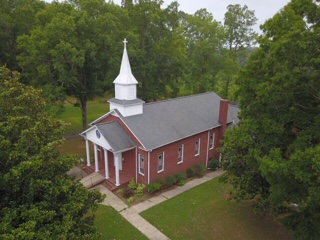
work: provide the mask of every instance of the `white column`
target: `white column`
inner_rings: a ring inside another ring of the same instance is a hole
[[[95,172],[99,172],[98,161],[97,146],[98,145],[94,144],[94,151],[95,165]]]
[[[108,154],[106,149],[104,149],[104,154],[105,168],[105,178],[108,179],[109,179],[109,175],[108,162]]]
[[[88,139],[85,139],[86,143],[86,150],[87,164],[88,167],[91,166],[90,161],[90,156],[89,143]]]
[[[114,185],[119,186],[120,184],[119,169],[120,154],[118,153],[117,153],[115,155],[114,153],[115,164],[115,168],[116,184]]]

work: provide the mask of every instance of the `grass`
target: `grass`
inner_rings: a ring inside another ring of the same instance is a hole
[[[101,205],[100,204],[98,209],[95,213],[95,224],[97,231],[100,240],[112,239],[119,240],[123,239],[124,240],[130,239],[134,240],[135,239],[140,240],[147,239],[142,233],[133,226],[126,220],[115,210],[112,207]]]
[[[66,130],[65,135],[69,135],[78,134],[82,131],[82,124],[81,111],[79,107],[75,107],[72,103],[73,103],[77,102],[75,98],[70,97],[69,96],[68,101],[65,102],[65,109],[63,113],[59,116],[58,115],[57,119],[62,120],[69,124],[69,125]],[[107,99],[111,98],[111,95],[108,95],[108,96],[96,98],[93,100],[87,102],[87,119],[88,123],[92,122],[93,121],[102,115],[108,112],[109,110],[109,103],[106,102]]]
[[[268,217],[259,217],[254,214],[250,202],[237,203],[226,200],[228,196],[229,186],[223,183],[219,183],[217,178],[216,178],[153,207],[143,212],[141,215],[171,239],[247,239],[271,239],[275,240],[280,239],[293,239],[290,233],[279,223]]]

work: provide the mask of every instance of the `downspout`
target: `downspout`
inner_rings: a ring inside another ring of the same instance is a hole
[[[208,157],[209,153],[208,155],[209,151],[208,153],[209,149],[209,145],[210,135],[210,130],[208,130],[208,137],[207,146],[206,161],[206,167],[208,167]]]
[[[150,151],[148,151],[148,185],[150,182]]]
[[[137,147],[136,146],[135,151],[136,155],[135,153],[136,157],[136,183],[138,183],[138,157],[137,153],[138,155],[137,151]]]

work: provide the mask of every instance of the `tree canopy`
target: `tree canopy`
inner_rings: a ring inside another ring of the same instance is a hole
[[[100,193],[96,191],[89,191],[83,187],[81,183],[74,181],[65,173],[74,166],[77,160],[72,157],[62,156],[57,148],[62,142],[62,136],[64,129],[64,124],[58,121],[54,121],[44,110],[45,103],[38,89],[18,83],[19,76],[18,72],[12,72],[1,66],[0,71],[0,193],[0,239],[84,239],[91,238],[95,230],[93,224],[93,216],[84,216],[90,210],[95,210],[98,202],[103,199]]]
[[[46,109],[50,114],[57,115],[63,111],[63,103],[67,96],[75,97],[74,106],[81,109],[83,129],[87,128],[87,101],[107,92],[113,92],[113,81],[118,75],[123,46],[121,41],[125,38],[129,41],[128,50],[132,71],[139,82],[138,97],[148,102],[163,99],[209,91],[215,91],[222,96],[235,100],[235,88],[234,77],[247,57],[242,50],[250,45],[255,36],[252,28],[256,19],[253,12],[245,6],[235,5],[228,6],[224,25],[216,20],[206,9],[200,9],[193,14],[188,14],[180,11],[178,2],[174,1],[166,7],[163,6],[164,2],[159,0],[123,0],[121,6],[101,0],[75,0],[46,2],[39,0],[0,1],[1,5],[0,14],[0,52],[0,66],[6,64],[9,68],[21,71],[21,78],[24,83],[42,89],[46,102]],[[228,54],[228,45],[238,53]]]
[[[241,112],[241,121],[239,127],[227,133],[224,140],[224,145],[221,151],[224,157],[224,166],[232,177],[232,181],[236,189],[236,196],[241,199],[256,199],[257,209],[262,212],[269,210],[276,214],[281,215],[284,223],[290,228],[294,230],[299,239],[317,239],[320,234],[320,170],[319,144],[320,140],[320,64],[320,37],[319,30],[320,11],[318,1],[306,0],[293,0],[261,27],[263,34],[259,39],[260,48],[252,54],[246,67],[240,74],[237,83],[239,87],[238,95],[240,100]]]

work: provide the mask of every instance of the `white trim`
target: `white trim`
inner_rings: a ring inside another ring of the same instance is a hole
[[[145,160],[144,155],[140,154],[138,156],[138,171],[140,175],[144,176],[145,170]],[[144,173],[140,172],[141,167],[140,166],[140,161],[142,156],[143,160],[143,172]]]
[[[157,159],[157,173],[163,172],[164,170],[164,166],[165,152],[163,151],[159,153],[158,152]],[[158,170],[159,164],[158,166],[159,161],[158,163],[159,159],[159,155],[162,154],[162,169],[160,170]]]
[[[210,138],[210,131],[208,131],[208,140],[207,144],[206,159],[206,167],[208,167],[208,160],[209,150],[209,146],[210,142],[209,144]]]
[[[215,143],[214,145],[215,141],[214,143],[215,140],[215,135],[214,131],[211,135],[210,133],[209,144],[209,150],[215,149],[214,148]],[[211,137],[212,135],[212,147],[210,147],[210,143]]]
[[[136,162],[135,160],[136,164],[136,172],[135,170],[136,174],[136,183],[138,183],[138,172],[137,167],[138,163],[138,159],[137,154],[138,156],[137,150],[137,146],[135,149],[135,154]]]
[[[177,164],[179,164],[183,163],[184,157],[184,144],[180,144],[179,146],[178,144],[178,153]],[[181,154],[182,152],[181,156],[181,160],[182,161],[178,162],[179,154],[179,149],[180,145],[182,147],[181,150]]]
[[[148,151],[148,185],[150,182],[150,151]]]
[[[113,113],[116,114],[112,116],[118,117],[127,128],[133,135],[138,142],[142,145],[145,150],[146,148],[135,134],[129,127],[119,114],[114,110],[116,109],[113,109],[111,110],[107,113],[95,120],[91,123],[88,125],[94,127],[95,125],[92,126],[92,124],[94,124],[99,121],[105,118]],[[80,135],[83,136],[82,134],[86,133],[88,129],[87,130],[81,133]]]
[[[200,154],[200,149],[201,151],[200,145],[201,147],[201,141],[200,137],[196,140],[195,144],[198,140],[199,142],[198,143],[197,154],[196,152],[194,156],[199,156]]]

